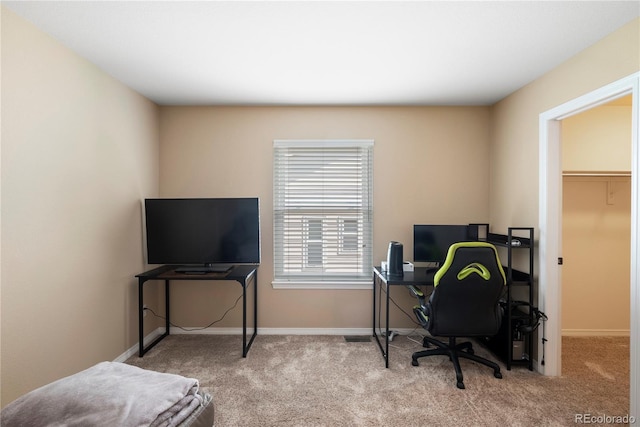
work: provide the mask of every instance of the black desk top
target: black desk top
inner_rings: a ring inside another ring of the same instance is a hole
[[[434,284],[434,276],[437,270],[436,268],[415,267],[413,272],[404,272],[402,276],[390,276],[381,270],[381,267],[374,267],[374,273],[377,276],[388,285],[432,285]]]
[[[229,270],[225,272],[215,272],[200,274],[192,274],[176,272],[176,268],[184,267],[180,265],[164,265],[134,276],[147,280],[159,279],[162,280],[229,280],[236,281],[245,279],[252,274],[258,269],[259,265],[235,265]]]

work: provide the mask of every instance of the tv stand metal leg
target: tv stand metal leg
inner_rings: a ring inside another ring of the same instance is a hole
[[[253,273],[244,279],[241,284],[243,288],[243,344],[242,357],[246,358],[248,352],[257,334],[257,285],[257,268]],[[253,308],[254,324],[254,329],[251,337],[247,344],[247,286],[251,281],[253,282],[254,294]]]
[[[139,329],[139,357],[141,357],[163,339],[170,334],[170,307],[169,284],[169,280],[165,280],[165,307],[166,313],[165,332],[146,347],[144,347],[144,322],[143,285],[147,280],[139,277],[138,292],[138,307]]]

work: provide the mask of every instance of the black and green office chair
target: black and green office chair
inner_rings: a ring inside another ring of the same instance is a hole
[[[496,335],[500,327],[502,318],[502,309],[499,302],[504,290],[506,279],[495,247],[489,243],[479,242],[462,242],[454,244],[449,248],[446,259],[434,277],[434,289],[427,302],[421,291],[414,287],[409,288],[419,300],[419,304],[414,307],[414,312],[422,325],[430,334],[423,339],[423,347],[434,345],[438,348],[420,351],[412,354],[412,365],[418,366],[418,358],[435,355],[448,355],[455,368],[458,389],[465,389],[459,358],[469,359],[493,368],[495,378],[502,378],[499,366],[493,362],[475,355],[471,342],[456,343],[459,337],[483,337]],[[448,337],[448,344],[432,337]]]

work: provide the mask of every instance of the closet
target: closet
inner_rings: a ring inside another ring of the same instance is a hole
[[[631,158],[631,101],[630,96],[562,120],[563,194],[562,254],[563,258],[562,277],[562,336],[588,336],[607,335],[628,336],[630,325],[630,244],[631,182],[630,178]]]

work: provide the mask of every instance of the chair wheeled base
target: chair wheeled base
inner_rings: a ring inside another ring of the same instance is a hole
[[[501,379],[502,375],[500,371],[500,367],[495,363],[487,359],[475,355],[471,342],[467,341],[462,343],[456,343],[456,337],[449,337],[449,344],[440,341],[428,336],[423,336],[423,347],[428,347],[433,344],[438,348],[425,350],[413,353],[412,358],[412,366],[419,366],[418,358],[436,355],[447,355],[452,362],[456,373],[457,387],[460,389],[465,389],[462,371],[460,365],[459,358],[465,358],[482,364],[493,369],[495,378]]]

